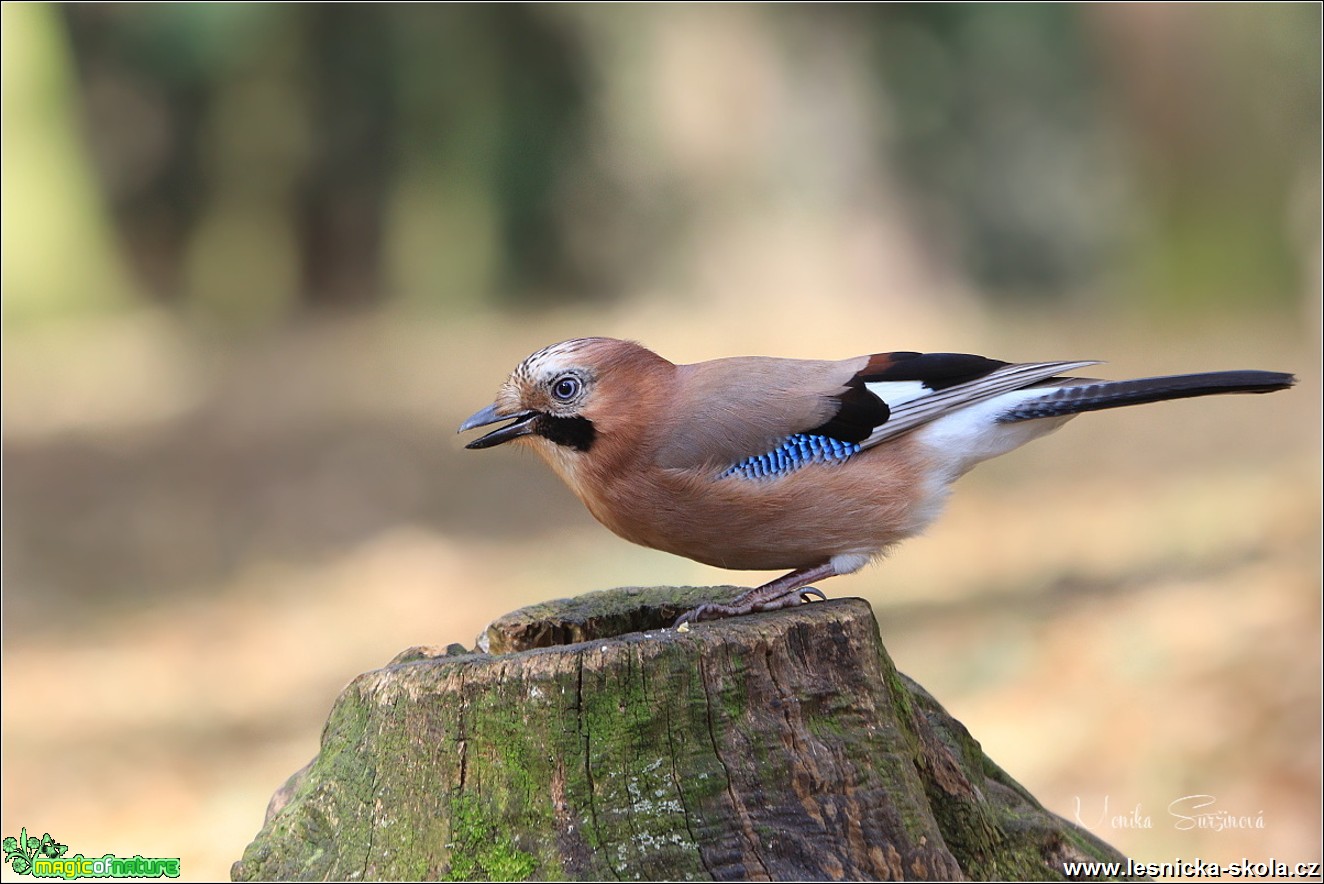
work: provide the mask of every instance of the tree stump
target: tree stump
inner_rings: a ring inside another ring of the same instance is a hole
[[[411,649],[380,670],[360,675],[340,696],[325,727],[320,754],[274,796],[264,827],[231,872],[234,879],[774,879],[1064,879],[1063,861],[1126,862],[1124,857],[1086,831],[1049,812],[983,754],[977,741],[922,688],[897,671],[883,646],[870,605],[847,598],[695,626],[684,632],[664,627],[699,600],[734,596],[736,588],[612,590],[522,609],[489,625],[475,651]]]

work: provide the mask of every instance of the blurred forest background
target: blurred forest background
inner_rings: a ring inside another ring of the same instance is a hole
[[[1141,860],[1320,860],[1320,8],[1318,4],[888,5],[345,5],[3,4],[3,835],[45,831],[84,854],[181,856],[186,880],[222,877],[258,828],[269,793],[316,752],[320,726],[341,686],[413,644],[469,643],[486,621],[527,602],[621,584],[759,582],[627,545],[599,527],[538,463],[509,451],[463,452],[454,429],[533,348],[585,333],[637,338],[677,362],[746,353],[832,358],[893,349],[964,350],[1012,360],[1102,358],[1104,377],[1248,367],[1296,371],[1302,384],[1276,396],[1209,399],[1091,416],[962,480],[946,520],[882,565],[824,587],[873,601],[896,661],[963,720],[992,756],[1048,805]],[[1181,831],[1167,805],[1192,793],[1214,796],[1213,809],[1263,819],[1263,828]]]

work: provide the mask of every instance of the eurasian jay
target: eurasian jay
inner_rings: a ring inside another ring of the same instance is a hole
[[[1285,389],[1296,381],[1289,373],[1245,370],[1113,381],[1062,377],[1064,373],[1098,363],[1085,361],[1014,364],[967,354],[892,352],[831,361],[740,356],[678,366],[633,342],[598,337],[569,340],[537,351],[517,366],[492,403],[463,422],[460,432],[506,420],[512,421],[465,446],[477,450],[515,440],[533,447],[604,526],[629,541],[727,569],[792,569],[789,573],[724,604],[702,604],[676,622],[699,621],[791,606],[820,593],[810,583],[856,571],[898,542],[920,532],[937,517],[954,481],[980,462],[1005,453],[1057,428],[1079,412],[1218,393],[1262,393]]]

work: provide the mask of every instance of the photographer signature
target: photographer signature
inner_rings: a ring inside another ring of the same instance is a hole
[[[1194,794],[1175,799],[1167,805],[1167,812],[1174,821],[1173,828],[1183,831],[1199,829],[1217,831],[1228,829],[1265,829],[1264,814],[1262,810],[1254,814],[1235,813],[1221,808],[1214,808],[1217,798],[1207,794]],[[1115,813],[1111,805],[1111,796],[1105,794],[1099,809],[1092,822],[1085,819],[1085,808],[1079,796],[1075,798],[1075,822],[1088,829],[1110,828],[1115,829],[1154,829],[1154,820],[1138,802],[1127,811]]]

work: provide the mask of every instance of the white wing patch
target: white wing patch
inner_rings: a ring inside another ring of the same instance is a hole
[[[899,406],[935,392],[921,381],[915,380],[886,382],[882,381],[866,382],[864,386],[869,391],[885,402],[894,410]]]
[[[889,418],[861,444],[861,448],[868,448],[916,427],[936,420],[950,412],[1024,388],[1060,374],[1097,363],[1097,361],[1026,363],[1004,366],[979,379],[937,391],[928,391],[926,395],[900,402],[885,398],[892,412]],[[908,382],[896,382],[898,386]]]

